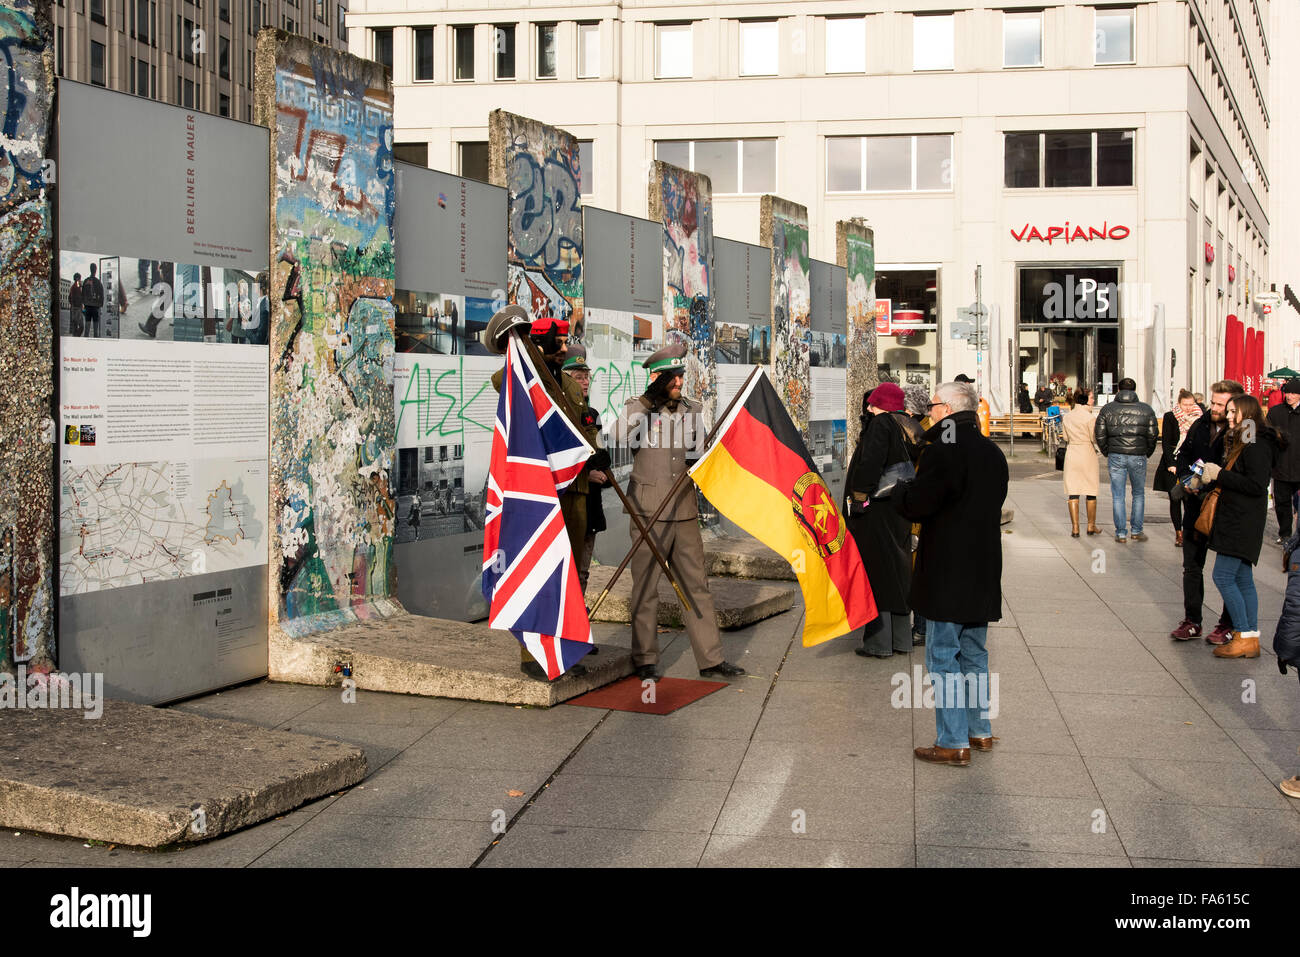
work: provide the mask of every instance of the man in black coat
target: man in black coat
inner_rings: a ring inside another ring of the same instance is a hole
[[[1269,409],[1266,418],[1268,424],[1287,436],[1289,441],[1276,463],[1272,472],[1274,504],[1279,527],[1279,534],[1274,543],[1280,544],[1290,538],[1292,529],[1292,497],[1300,488],[1300,378],[1292,378],[1282,388],[1283,402]]]
[[[1159,440],[1159,425],[1152,407],[1139,400],[1133,378],[1120,379],[1115,400],[1107,404],[1098,415],[1094,429],[1095,439],[1101,454],[1107,456],[1111,491],[1116,543],[1125,543],[1128,536],[1125,501],[1126,485],[1131,483],[1133,499],[1131,520],[1133,541],[1146,542],[1147,536],[1143,533],[1147,461],[1155,450]]]
[[[939,386],[929,409],[933,426],[925,433],[916,480],[899,485],[891,499],[898,512],[922,525],[910,592],[910,606],[927,619],[926,665],[935,689],[937,736],[935,746],[914,749],[917,759],[963,767],[970,763],[970,749],[990,751],[994,743],[989,718],[996,710],[995,691],[990,688],[986,644],[988,622],[1001,619],[1001,507],[1007,495],[1009,473],[1006,459],[998,447],[980,433],[977,411],[978,395],[971,385],[955,382]]]
[[[1176,476],[1182,482],[1192,474],[1192,467],[1197,461],[1222,463],[1224,459],[1224,442],[1227,430],[1226,405],[1231,398],[1243,394],[1244,388],[1235,380],[1224,380],[1211,385],[1208,414],[1201,416],[1189,429],[1175,461]],[[1198,495],[1188,494],[1183,497],[1184,546],[1183,551],[1183,592],[1186,618],[1169,634],[1174,640],[1189,640],[1202,635],[1202,610],[1204,602],[1203,572],[1208,550],[1208,540],[1194,528],[1201,509],[1201,499]],[[1205,639],[1215,645],[1226,643],[1231,636],[1232,624],[1225,607],[1215,628]]]

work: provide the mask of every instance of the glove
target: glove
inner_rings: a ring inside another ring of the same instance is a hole
[[[590,469],[596,471],[605,471],[609,470],[611,463],[610,457],[608,451],[604,449],[597,449],[588,461]]]
[[[668,385],[671,380],[667,376],[661,375],[647,386],[644,395],[650,401],[653,411],[657,411],[669,401]]]
[[[1209,483],[1217,480],[1218,476],[1222,469],[1220,465],[1212,462],[1208,462],[1203,465],[1203,470],[1202,477],[1205,482]]]

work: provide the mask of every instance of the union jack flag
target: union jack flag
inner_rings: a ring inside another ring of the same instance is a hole
[[[489,626],[511,631],[554,681],[591,650],[591,630],[558,498],[578,476],[593,449],[546,392],[537,371],[517,335],[510,337],[498,404],[487,485],[482,590],[490,607]]]

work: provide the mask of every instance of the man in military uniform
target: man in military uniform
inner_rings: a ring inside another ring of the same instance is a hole
[[[586,507],[586,532],[581,551],[575,553],[579,583],[585,595],[596,535],[606,530],[606,522],[603,510],[602,493],[608,485],[608,472],[611,464],[608,451],[598,446],[595,454],[589,459],[585,469],[590,484]],[[588,404],[591,370],[587,363],[587,352],[582,344],[574,344],[568,347],[563,367],[565,375],[572,378],[582,388],[583,400],[582,421],[584,428],[595,428],[599,439],[599,414]]]
[[[626,495],[643,521],[648,522],[688,463],[702,454],[705,432],[701,404],[682,396],[685,345],[679,343],[661,348],[643,363],[651,380],[644,394],[628,401],[613,431],[616,442],[630,446],[635,460]],[[724,661],[712,598],[707,587],[704,552],[699,526],[695,487],[687,480],[650,529],[656,545],[673,569],[694,610],[684,613],[686,627],[701,677],[733,677],[745,674],[743,669]],[[633,584],[631,597],[633,662],[641,679],[658,680],[658,586],[662,572],[647,544],[641,543],[630,562]],[[634,521],[630,530],[634,541],[640,537]]]
[[[515,328],[529,327],[529,339],[524,343],[546,391],[557,407],[578,429],[594,449],[599,445],[600,423],[594,416],[585,425],[582,410],[587,407],[581,386],[561,369],[567,353],[568,321],[549,318],[530,321],[524,308],[517,305],[508,305],[492,317],[485,332],[487,348],[499,354],[505,354],[508,334]],[[587,529],[588,468],[584,470],[558,498],[570,544],[575,557],[581,554]],[[521,670],[530,677],[547,680],[543,669],[521,645]],[[493,374],[492,383],[499,393],[504,376],[504,368]],[[579,663],[568,670],[577,677],[587,672]]]

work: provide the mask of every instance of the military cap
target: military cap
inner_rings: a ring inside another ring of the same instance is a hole
[[[643,367],[650,373],[664,373],[669,375],[684,374],[685,370],[684,358],[688,350],[684,343],[677,342],[668,344],[654,353],[643,362]]]
[[[529,326],[531,322],[529,315],[523,307],[516,304],[506,306],[494,314],[488,322],[485,333],[486,342],[485,346],[492,352],[496,354],[504,354],[506,337],[511,329]]]
[[[568,346],[565,360],[562,366],[563,371],[569,372],[576,371],[591,371],[587,361],[587,350],[582,344],[576,343]]]
[[[553,324],[558,326],[557,335],[569,335],[569,324],[567,319],[560,319],[549,317],[536,319],[531,325],[531,335],[538,336],[546,335],[551,329]]]

